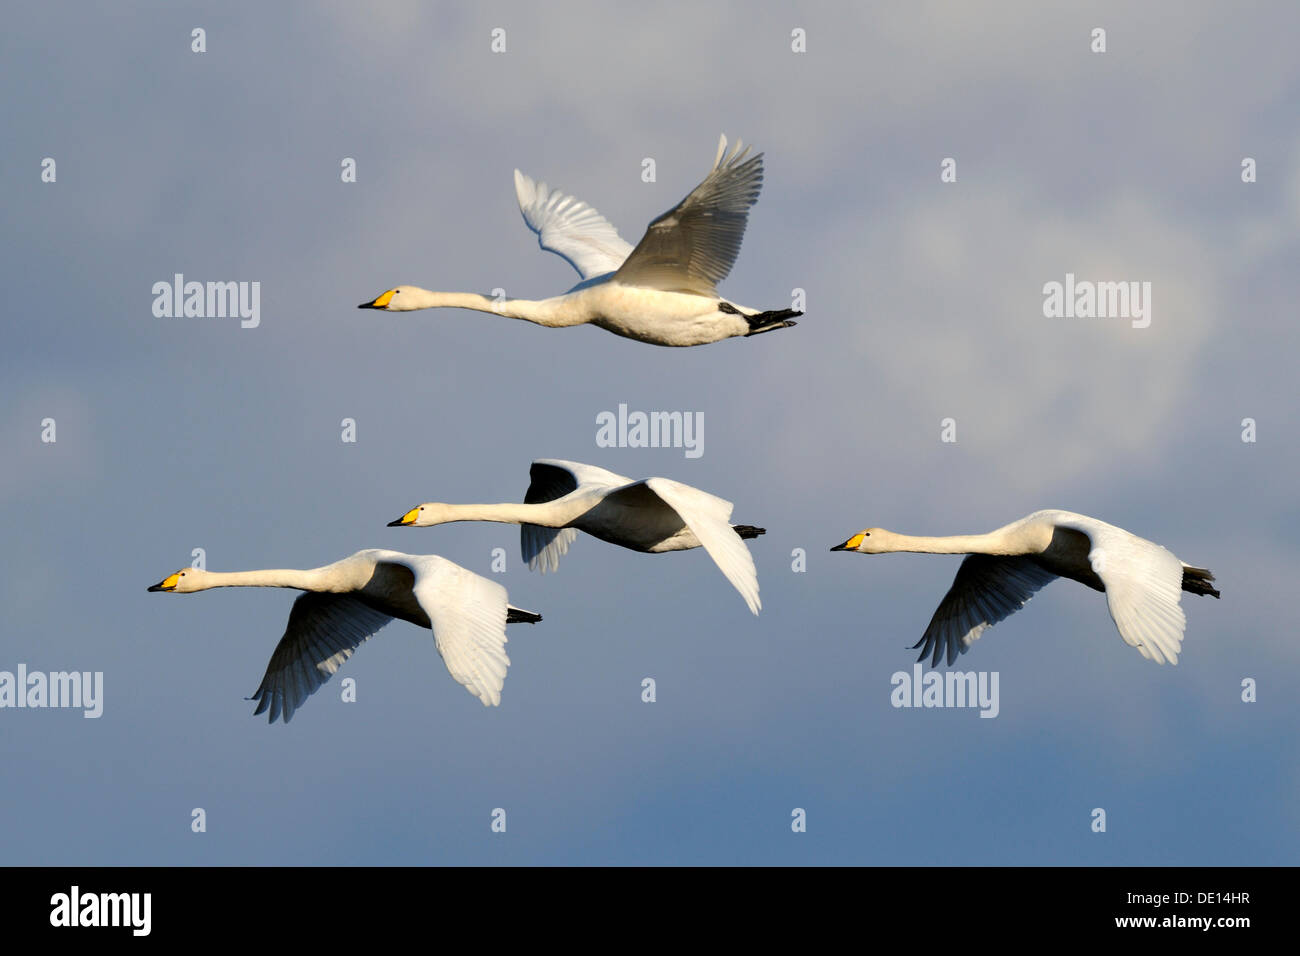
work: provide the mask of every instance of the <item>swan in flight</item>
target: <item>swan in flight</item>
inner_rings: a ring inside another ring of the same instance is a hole
[[[408,285],[397,286],[358,307],[396,312],[441,307],[466,308],[558,328],[591,323],[616,334],[660,346],[692,346],[794,326],[801,312],[789,309],[761,311],[720,298],[715,287],[730,273],[741,246],[749,209],[757,200],[763,177],[762,153],[749,158],[739,141],[730,153],[723,135],[712,170],[696,188],[674,208],[652,221],[635,249],[592,207],[515,171],[516,194],[526,225],[538,235],[540,247],[564,257],[583,279],[567,293],[543,300],[499,299],[472,293],[435,292]]]
[[[542,616],[508,605],[506,588],[436,555],[412,555],[386,550],[363,550],[332,564],[309,570],[290,569],[219,573],[191,567],[176,572],[146,590],[181,593],[236,586],[293,588],[306,592],[295,599],[284,634],[275,648],[260,686],[250,699],[259,701],[255,716],[269,709],[270,723],[282,716],[287,724],[297,708],[338,670],[360,645],[395,617],[432,630],[436,646],[452,676],[485,705],[498,705],[509,663],[505,650],[507,623],[538,622]]]
[[[987,534],[919,538],[875,528],[866,529],[831,549],[870,554],[912,552],[967,555],[917,646],[922,648],[919,661],[932,654],[931,666],[937,665],[945,650],[949,666],[989,627],[1023,607],[1038,590],[1057,577],[1070,578],[1106,594],[1109,610],[1122,639],[1149,660],[1176,664],[1186,620],[1179,603],[1181,591],[1218,598],[1221,593],[1210,585],[1215,576],[1208,570],[1187,565],[1163,547],[1098,519],[1061,510],[1041,510]]]
[[[657,553],[704,547],[756,616],[761,608],[756,570],[753,558],[743,540],[764,534],[766,529],[729,523],[734,504],[693,487],[665,478],[648,478],[636,481],[595,466],[560,460],[537,460],[531,464],[529,485],[523,503],[481,504],[422,503],[388,525],[423,527],[459,521],[487,521],[521,524],[522,557],[533,570],[557,570],[559,561],[580,530],[607,542],[637,551]]]

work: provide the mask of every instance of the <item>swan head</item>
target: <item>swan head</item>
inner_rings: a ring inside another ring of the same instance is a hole
[[[443,503],[427,502],[409,510],[403,516],[389,523],[387,527],[426,527],[441,524],[452,520],[449,514],[449,506]]]
[[[180,593],[187,593],[203,589],[203,576],[205,572],[197,568],[187,567],[168,576],[157,584],[148,587],[146,591],[153,592],[158,591]]]
[[[892,545],[893,533],[880,528],[870,528],[857,533],[841,544],[831,547],[830,551],[853,551],[869,554],[887,553],[895,549]]]
[[[425,290],[409,285],[403,285],[388,290],[369,302],[361,303],[357,308],[390,311],[406,311],[418,309],[423,307],[416,301]]]

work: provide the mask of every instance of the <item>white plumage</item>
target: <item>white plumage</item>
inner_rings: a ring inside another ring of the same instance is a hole
[[[619,236],[615,228],[591,206],[573,197],[538,183],[516,169],[514,174],[518,202],[526,224],[537,235],[542,249],[556,253],[570,263],[584,280],[590,279],[616,271],[633,251],[633,247]]]
[[[737,257],[747,223],[748,210],[757,200],[763,177],[762,153],[751,157],[739,141],[730,153],[722,136],[712,169],[701,183],[675,207],[652,221],[635,249],[619,236],[615,228],[590,205],[515,171],[516,196],[526,224],[537,234],[541,247],[560,256],[574,266],[583,280],[567,293],[542,300],[498,299],[474,293],[437,292],[406,284],[391,289],[358,307],[396,312],[445,307],[472,309],[552,327],[592,324],[627,338],[663,346],[691,346],[793,326],[792,318],[803,313],[789,309],[761,311],[720,299],[716,287],[729,273]]]
[[[306,699],[328,680],[362,643],[395,617],[432,630],[437,648],[451,676],[486,705],[498,705],[510,661],[504,650],[507,622],[538,621],[541,616],[508,605],[506,588],[437,555],[412,555],[370,548],[328,565],[310,570],[287,569],[218,573],[195,568],[182,569],[147,590],[186,593],[231,586],[285,587],[306,591],[294,601],[284,634],[274,650],[261,684],[251,699],[259,701],[255,715],[269,710],[269,722],[282,717],[287,723]]]
[[[899,552],[968,554],[919,643],[921,660],[930,655],[935,666],[945,654],[950,665],[989,627],[1023,607],[1039,589],[1058,577],[1066,577],[1106,593],[1110,614],[1123,640],[1151,661],[1177,663],[1186,620],[1180,604],[1181,591],[1220,597],[1210,584],[1215,578],[1208,570],[1187,565],[1161,546],[1095,518],[1059,510],[1042,510],[987,534],[940,537],[905,536],[877,528],[866,529],[833,549],[873,554]]]
[[[448,504],[430,501],[414,508],[389,525],[425,527],[457,521],[489,521],[521,524],[522,557],[535,569],[554,571],[579,530],[628,549],[654,553],[703,547],[757,615],[761,607],[755,564],[741,536],[753,537],[765,532],[760,528],[730,525],[733,503],[680,482],[658,477],[634,480],[591,465],[559,460],[536,460],[530,468],[531,481],[523,503],[479,504]]]

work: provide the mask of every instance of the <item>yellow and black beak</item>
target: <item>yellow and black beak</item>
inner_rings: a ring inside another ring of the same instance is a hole
[[[410,525],[414,523],[419,512],[419,507],[411,509],[400,518],[388,523],[387,527],[398,527]]]
[[[147,588],[147,592],[166,591],[173,591],[179,582],[179,572],[169,576],[159,583]]]
[[[370,302],[360,304],[357,308],[370,309],[377,309],[382,310],[386,308],[397,290],[389,290]]]
[[[830,551],[855,551],[860,545],[864,538],[864,534],[860,533],[853,536],[842,544],[830,548]]]

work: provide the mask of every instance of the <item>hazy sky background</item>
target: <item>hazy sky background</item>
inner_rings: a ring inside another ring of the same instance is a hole
[[[1300,294],[1299,11],[1291,4],[996,5],[514,4],[27,5],[11,9],[0,43],[6,149],[0,152],[6,306],[0,405],[0,669],[104,671],[105,711],[0,710],[0,861],[16,864],[764,864],[1295,864],[1300,844],[1297,671],[1296,302]],[[387,315],[354,307],[397,283],[540,298],[567,290],[577,275],[524,228],[510,178],[516,167],[592,203],[631,242],[707,173],[721,131],[766,151],[766,181],[724,296],[757,308],[781,308],[805,288],[808,312],[795,329],[685,350],[658,349],[591,328],[555,330],[461,310]],[[1120,640],[1100,594],[1060,581],[980,639],[957,667],[1000,673],[1001,711],[893,709],[889,686],[952,580],[958,557],[830,555],[826,549],[871,524],[920,535],[986,531],[1042,507],[1078,511],[1124,527],[1216,572],[1223,600],[1183,596],[1188,626],[1178,667],[1153,665]],[[210,570],[319,566],[368,546],[442,555],[487,575],[493,547],[506,548],[511,602],[544,613],[543,624],[509,629],[511,666],[500,708],[485,709],[449,677],[427,632],[394,621],[284,726],[252,717],[251,695],[288,618],[292,592],[242,589],[176,597],[145,592],[199,548]],[[580,536],[555,576],[527,572],[513,526],[481,524],[390,530],[384,524],[420,501],[520,501],[533,457],[569,457],[635,476],[671,476],[735,501],[734,520],[769,529],[752,543],[765,606],[755,619],[703,551],[648,556]],[[1153,283],[1153,321],[1043,318],[1042,286],[1066,276]],[[154,318],[151,287],[179,272],[189,279],[261,282],[261,321]],[[618,407],[704,413],[704,451],[597,448],[595,417]],[[339,701],[342,676],[357,679],[358,703]],[[357,159],[358,183],[340,183],[342,158]],[[1258,703],[1240,702],[1242,678],[1258,680]],[[957,419],[957,443],[939,442],[942,418]],[[507,834],[489,832],[494,807],[508,811]],[[791,833],[791,808],[807,809],[807,833]],[[1092,808],[1106,808],[1108,833],[1090,832]],[[505,28],[508,53],[490,53],[492,28]],[[57,444],[39,441],[44,417],[57,419]],[[1106,28],[1108,53],[1089,52],[1095,26]],[[957,183],[939,182],[944,157],[957,159]],[[40,182],[42,158],[57,160],[57,183]],[[206,29],[207,53],[190,52],[192,28]],[[357,420],[357,443],[340,441],[342,418]],[[206,809],[207,833],[190,832],[193,807]],[[1245,156],[1258,161],[1258,183],[1239,178]],[[807,30],[807,53],[790,52],[793,28]],[[1258,421],[1258,442],[1240,441],[1244,417]],[[807,573],[791,572],[793,548],[807,549]],[[657,680],[657,703],[640,701],[645,676]],[[657,182],[640,181],[643,158],[656,159]]]

